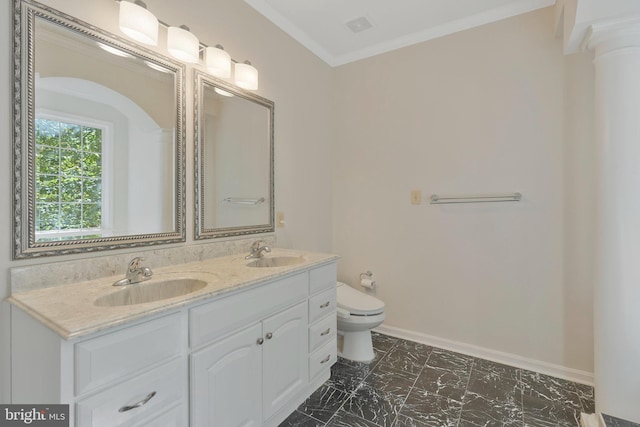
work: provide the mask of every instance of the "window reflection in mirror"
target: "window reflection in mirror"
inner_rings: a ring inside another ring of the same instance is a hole
[[[111,227],[109,216],[105,214],[109,207],[112,194],[104,194],[103,187],[109,188],[108,183],[103,184],[102,164],[109,163],[105,156],[110,150],[112,144],[109,137],[108,124],[96,124],[86,120],[79,119],[74,121],[60,116],[38,114],[35,120],[35,173],[36,177],[35,194],[35,225],[36,241],[44,241],[83,238],[98,238],[107,235]]]

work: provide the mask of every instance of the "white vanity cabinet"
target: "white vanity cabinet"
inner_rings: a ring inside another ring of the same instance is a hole
[[[12,306],[12,403],[70,403],[71,426],[187,426],[196,427],[277,426],[330,376],[330,367],[336,359],[335,261],[327,262],[246,286],[116,327],[66,340],[33,317]]]
[[[70,425],[79,427],[92,426],[157,426],[157,419],[173,419],[175,425],[186,425],[188,418],[188,367],[186,353],[186,323],[180,313],[172,313],[114,331],[93,334],[83,339],[66,341],[22,311],[14,308],[12,312],[12,403],[38,404],[57,403],[70,403]]]
[[[307,383],[307,351],[306,347],[307,327],[307,307],[305,301],[249,327],[237,332],[191,355],[192,426],[259,426],[273,415],[289,401],[297,397]]]
[[[309,307],[309,340],[308,344],[309,358],[309,381],[313,381],[320,377],[327,375],[328,369],[337,361],[337,327],[336,304],[336,264],[332,263],[310,271],[310,296],[308,301]]]
[[[308,302],[310,273],[306,271],[267,283],[254,289],[214,301],[192,309],[190,315],[192,348],[204,347],[191,354],[191,413],[193,426],[260,426],[264,423],[275,422],[272,418],[282,410],[288,414],[292,409],[286,404],[297,406],[309,383],[308,374]]]

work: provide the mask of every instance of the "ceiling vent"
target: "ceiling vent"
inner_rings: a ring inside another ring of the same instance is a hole
[[[358,33],[364,31],[373,27],[372,23],[364,16],[357,18],[350,21],[346,22],[346,26],[354,33]]]

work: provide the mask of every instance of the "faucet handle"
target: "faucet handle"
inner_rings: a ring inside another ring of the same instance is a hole
[[[251,246],[251,250],[252,252],[256,252],[260,249],[261,245],[265,243],[264,240],[256,240]]]
[[[128,266],[128,270],[129,272],[133,272],[138,269],[140,268],[140,262],[145,260],[145,258],[143,257],[135,257],[129,262]]]

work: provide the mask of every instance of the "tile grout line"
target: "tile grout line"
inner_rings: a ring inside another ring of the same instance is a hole
[[[401,404],[397,414],[392,424],[392,427],[396,425],[401,412],[409,396],[413,390],[420,376],[424,370],[433,351],[433,347],[429,346],[430,350],[429,355],[420,369],[420,370],[408,392]],[[400,340],[397,340],[393,347],[395,347]]]
[[[355,395],[355,391],[361,387],[365,380],[371,373],[380,362],[388,353],[389,351],[383,352],[384,353],[380,360],[374,364],[370,371],[363,378],[358,384],[353,391],[348,393],[349,397],[343,401],[339,407],[336,410],[332,416],[324,425],[326,427],[336,415],[344,406],[346,402],[353,398]],[[362,420],[369,421],[354,414],[350,412],[348,413]],[[376,423],[372,423],[381,427],[385,426],[380,426]],[[397,342],[396,342],[391,348],[393,348]],[[374,361],[375,359],[375,350],[374,352]],[[367,363],[365,362],[356,362],[359,363]],[[345,366],[351,366],[350,364]]]
[[[460,409],[460,413],[457,421],[456,426],[459,426],[462,416],[462,410],[464,406],[464,402],[467,395],[472,373],[475,368],[476,362],[476,358],[474,357],[473,359],[471,368],[469,372],[469,375],[465,389],[464,395],[462,396],[462,400]]]
[[[324,423],[310,415],[300,411],[320,426],[328,427],[340,411],[345,411],[345,406],[350,400],[348,399],[354,399],[359,390],[363,387],[368,378],[372,378],[372,373],[384,363],[384,367],[380,368],[384,371],[386,366],[385,358],[389,357],[390,353],[396,349],[406,352],[409,356],[405,362],[394,365],[395,356],[387,361],[391,363],[389,367],[401,372],[412,375],[416,372],[414,381],[410,383],[404,382],[406,388],[406,393],[402,399],[398,401],[397,412],[395,417],[390,420],[390,426],[397,426],[399,422],[399,418],[406,405],[409,396],[416,390],[417,384],[427,368],[433,354],[437,347],[427,346],[428,351],[417,350],[417,347],[407,346],[402,345],[405,340],[393,336],[394,340],[381,340],[380,344],[382,348],[376,347],[376,354],[381,356],[370,365],[365,362],[361,362],[362,364],[353,365],[346,363],[340,364],[358,370],[366,370],[366,374],[361,380],[350,385],[346,383],[350,388],[355,385],[354,389],[347,393],[336,387],[328,385],[329,388],[335,392],[345,393],[344,398],[333,412],[328,421]],[[534,378],[530,378],[524,374],[523,370],[516,369],[514,378],[519,398],[515,402],[521,411],[521,419],[511,418],[517,425],[525,427],[525,412],[524,397],[530,381],[534,382],[535,387],[539,387],[536,384],[545,382]],[[473,374],[482,376],[484,372],[481,358],[472,357],[469,370],[469,374],[461,401],[460,412],[456,422],[451,426],[459,426],[462,421],[463,409],[470,395],[469,390]],[[560,401],[551,400],[549,403],[553,406],[558,408],[565,407],[569,409],[573,408],[574,413],[580,410],[585,411],[586,405],[593,399],[589,397],[589,390],[585,388],[584,399],[577,382],[571,381],[569,387],[560,387],[577,396],[578,400],[579,409],[572,404],[562,405]],[[381,426],[377,417],[375,421],[371,421],[347,410],[345,414],[352,416],[355,423],[360,424],[359,419],[372,426],[387,427],[386,421]],[[577,420],[573,417],[565,418],[564,414],[561,418],[556,419],[557,414],[550,418],[544,417],[544,422],[555,420],[555,425],[570,425],[575,426],[574,422]],[[495,370],[492,366],[487,366],[487,373],[493,373],[503,380],[511,382],[512,374],[507,375],[507,372],[502,370]],[[423,356],[424,352],[428,354],[425,361],[422,365],[413,365],[414,356]],[[544,401],[540,396],[537,400]],[[398,369],[397,366],[400,366],[405,369]],[[414,418],[407,417],[408,421]],[[397,391],[404,392],[402,388]],[[386,347],[386,351],[382,350]],[[569,411],[565,414],[569,415]]]

